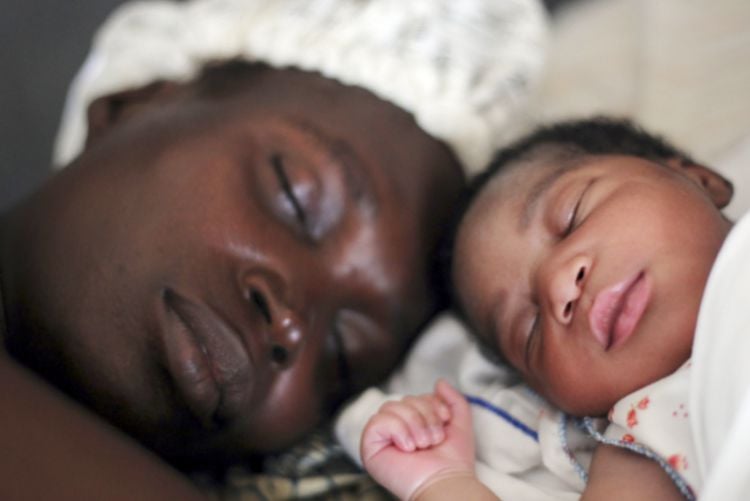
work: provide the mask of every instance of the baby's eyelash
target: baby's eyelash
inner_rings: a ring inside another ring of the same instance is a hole
[[[529,368],[529,362],[532,344],[534,338],[538,335],[540,328],[541,316],[538,310],[536,313],[528,335],[527,334],[524,350],[524,362],[527,369]]]
[[[584,199],[591,186],[595,183],[597,179],[595,178],[589,181],[581,192],[571,213],[564,232],[563,233],[563,238],[569,235],[577,228],[580,223],[579,218],[579,213]]]
[[[562,236],[567,236],[571,234],[576,227],[577,218],[580,206],[583,199],[583,193],[585,193],[585,189],[579,198],[574,207],[569,218],[568,223],[564,232]]]

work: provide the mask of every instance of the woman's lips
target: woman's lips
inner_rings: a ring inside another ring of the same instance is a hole
[[[219,420],[229,418],[239,410],[251,390],[251,363],[248,352],[241,342],[239,335],[208,307],[190,302],[170,289],[166,289],[162,297],[168,313],[167,328],[163,331],[165,348],[168,368],[178,389],[192,413],[207,427],[214,427]]]
[[[651,294],[651,282],[643,271],[631,277],[599,292],[596,296],[589,312],[589,322],[592,333],[598,342],[607,350],[618,346],[624,343],[634,331],[644,312],[649,302]]]

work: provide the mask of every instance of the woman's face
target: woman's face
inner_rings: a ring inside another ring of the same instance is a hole
[[[23,326],[32,333],[17,351],[32,364],[107,417],[168,457],[178,459],[268,451],[286,446],[309,430],[344,398],[384,377],[436,306],[428,265],[441,225],[462,184],[460,170],[447,149],[420,130],[406,113],[366,92],[309,73],[265,69],[242,90],[222,98],[201,97],[188,85],[163,102],[150,104],[112,126],[29,204],[45,219],[45,226],[33,234],[33,251],[23,259],[33,264],[23,270]]]

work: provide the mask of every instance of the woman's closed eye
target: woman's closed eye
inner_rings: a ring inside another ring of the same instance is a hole
[[[352,389],[351,372],[350,365],[347,356],[346,348],[343,340],[343,336],[338,326],[334,326],[332,333],[332,336],[335,348],[338,379],[342,387],[342,393],[348,395]]]
[[[295,218],[303,229],[307,231],[307,214],[304,208],[294,190],[284,165],[281,154],[273,154],[270,159],[270,163],[279,182],[283,193],[287,201],[290,205],[294,213]]]
[[[323,368],[325,376],[321,386],[324,390],[326,405],[329,412],[333,412],[337,407],[355,391],[349,359],[343,332],[337,320],[332,327],[326,339],[326,354]]]

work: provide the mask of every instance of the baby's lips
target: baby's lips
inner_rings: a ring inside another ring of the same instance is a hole
[[[651,282],[645,274],[641,273],[636,281],[627,290],[620,313],[617,317],[616,322],[613,328],[613,335],[611,341],[611,348],[619,346],[627,340],[634,331],[649,303],[651,295]]]
[[[612,335],[615,324],[623,308],[627,294],[631,287],[644,274],[640,272],[626,279],[600,291],[596,296],[589,312],[589,324],[591,331],[595,338],[602,346],[605,350],[610,348],[613,342]]]

